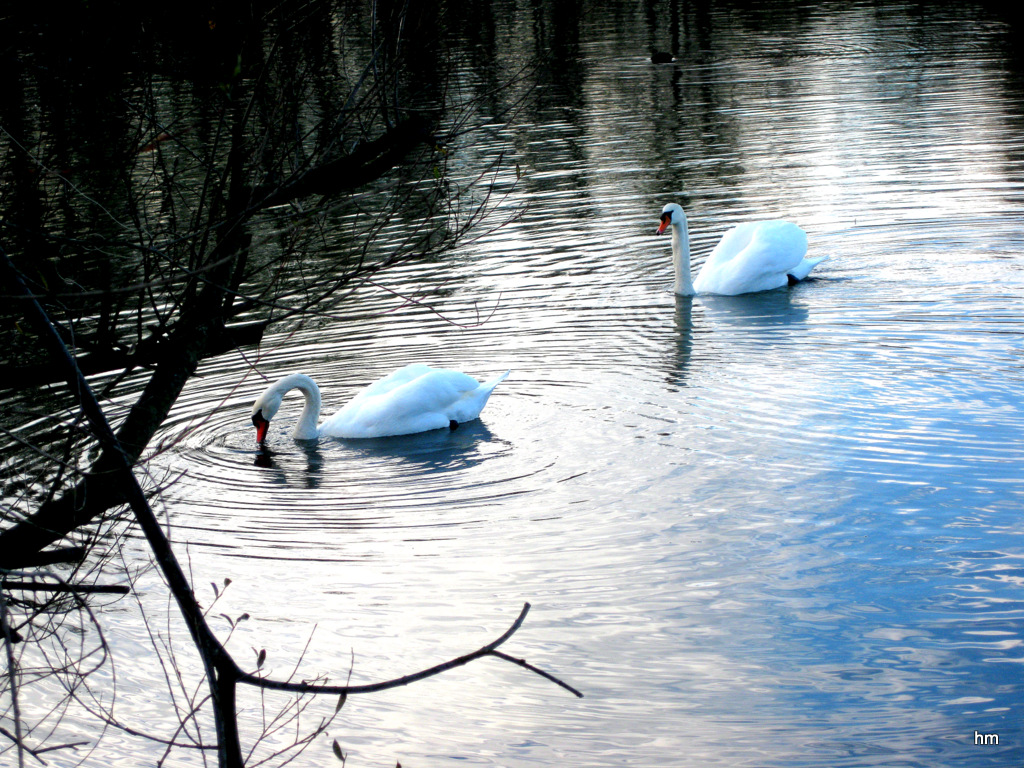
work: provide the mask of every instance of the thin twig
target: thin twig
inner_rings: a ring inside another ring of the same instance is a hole
[[[319,685],[272,680],[243,672],[238,678],[238,682],[275,690],[303,693],[312,693],[344,695],[372,693],[407,685],[464,665],[470,662],[488,655],[494,655],[500,658],[505,658],[549,679],[578,696],[583,696],[577,690],[554,677],[526,663],[496,652],[497,648],[509,639],[521,626],[531,606],[528,601],[513,624],[500,637],[477,650],[415,673],[382,682],[360,685]]]

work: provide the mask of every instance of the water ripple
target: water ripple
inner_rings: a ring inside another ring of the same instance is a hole
[[[444,263],[407,265],[360,289],[332,320],[268,335],[254,365],[230,355],[207,363],[179,401],[151,470],[180,476],[166,501],[199,569],[236,578],[239,610],[268,605],[276,655],[303,644],[302,628],[319,621],[332,638],[310,648],[311,664],[330,669],[339,637],[362,650],[361,675],[440,655],[477,631],[497,605],[536,603],[524,645],[587,689],[589,706],[553,716],[550,702],[504,670],[473,669],[487,691],[516,691],[490,702],[462,678],[437,683],[434,700],[472,702],[475,764],[898,765],[996,765],[995,757],[963,748],[974,728],[1019,735],[1020,689],[1007,676],[1021,658],[1022,383],[1021,140],[1016,125],[1020,98],[999,48],[966,39],[936,7],[908,22],[903,7],[838,10],[811,8],[793,35],[765,34],[751,9],[714,10],[709,38],[691,37],[687,60],[655,67],[636,28],[604,10],[580,30],[585,68],[544,83],[511,125],[457,151],[497,155],[511,138],[521,174],[499,179],[513,222],[456,249]],[[267,379],[300,368],[319,380],[330,412],[368,382],[414,360],[484,376],[512,369],[477,422],[448,431],[377,441],[293,442],[286,436],[299,404],[287,402],[273,428],[270,460],[258,462],[247,413]],[[687,205],[696,267],[731,223],[747,217],[786,216],[807,228],[813,252],[831,255],[812,280],[788,290],[738,298],[672,296],[668,241],[653,234],[661,206],[672,199]],[[400,719],[388,736],[418,756],[458,753],[439,733],[438,716],[398,697],[357,716]],[[345,734],[374,754],[381,743],[353,725]],[[265,643],[256,620],[238,642]],[[992,44],[990,27],[966,19],[967,28]],[[510,748],[506,726],[531,735]],[[402,238],[399,223],[377,245]]]

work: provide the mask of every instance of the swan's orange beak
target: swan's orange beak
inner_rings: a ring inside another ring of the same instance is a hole
[[[658,229],[657,233],[661,234],[670,226],[671,220],[671,213],[664,213],[661,217],[661,223]]]
[[[257,443],[262,446],[265,440],[266,435],[268,431],[270,422],[262,417],[262,411],[259,411],[252,416],[252,421],[257,430]]]

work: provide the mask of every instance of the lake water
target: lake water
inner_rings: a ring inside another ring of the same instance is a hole
[[[455,766],[1010,766],[1024,763],[1024,319],[1024,82],[1014,28],[986,5],[852,2],[807,4],[577,4],[553,14],[538,4],[497,4],[462,50],[467,101],[535,56],[540,63],[515,90],[482,101],[494,125],[452,149],[457,162],[512,151],[497,184],[516,220],[432,263],[405,266],[364,287],[336,316],[268,336],[257,356],[209,360],[186,390],[160,439],[185,438],[150,461],[153,473],[182,473],[164,501],[202,600],[213,599],[209,583],[232,579],[215,612],[250,615],[228,644],[244,661],[264,647],[273,674],[319,675],[361,683],[402,675],[483,645],[504,631],[527,600],[533,610],[505,648],[582,689],[581,700],[512,665],[486,660],[402,690],[350,700],[330,730],[297,764],[331,765],[330,740],[338,739],[353,766]],[[296,444],[286,436],[299,402],[288,403],[272,427],[273,462],[257,462],[249,406],[269,378],[299,368],[319,381],[329,412],[371,380],[413,360],[463,370],[481,379],[511,369],[477,422],[449,431],[383,440]],[[686,206],[697,265],[732,222],[784,216],[807,229],[812,254],[829,254],[812,280],[787,290],[733,298],[673,296],[668,238],[655,235],[661,206],[674,200]],[[121,665],[119,705],[158,714],[162,672]],[[131,605],[107,618],[111,643],[129,658],[151,653]],[[648,53],[675,45],[678,61],[655,66]],[[124,738],[124,765],[137,763],[138,743]],[[522,95],[524,104],[509,121],[497,113]],[[333,710],[334,700],[314,704],[309,721]],[[164,598],[156,586],[144,599],[158,612]],[[167,765],[194,765],[197,757],[177,753]],[[248,718],[260,702],[243,699]]]

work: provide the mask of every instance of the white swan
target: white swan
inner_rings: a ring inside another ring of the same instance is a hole
[[[672,248],[675,277],[674,292],[682,295],[707,294],[734,295],[774,289],[803,280],[816,265],[828,257],[804,258],[807,251],[807,235],[800,227],[790,222],[779,220],[742,223],[729,230],[711,253],[695,280],[691,280],[689,238],[685,213],[678,204],[670,203],[663,208],[658,233],[662,233],[671,226]]]
[[[454,370],[434,369],[424,364],[412,364],[398,370],[362,390],[339,411],[318,426],[321,403],[320,390],[311,377],[298,373],[287,375],[268,387],[256,400],[252,408],[252,421],[257,430],[257,443],[263,445],[271,421],[276,414],[286,393],[297,388],[305,397],[305,404],[297,425],[290,435],[296,439],[314,439],[318,437],[367,438],[409,434],[444,428],[454,429],[461,423],[477,418],[495,386],[508,376],[509,371],[483,384],[468,375]]]

